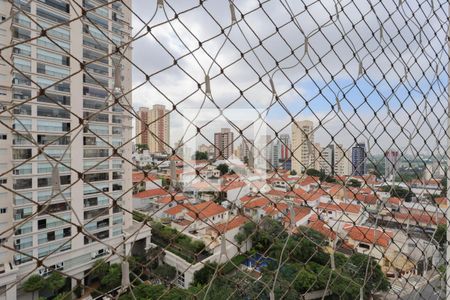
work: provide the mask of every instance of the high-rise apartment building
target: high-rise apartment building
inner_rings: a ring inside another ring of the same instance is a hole
[[[389,150],[385,152],[385,179],[388,180],[393,180],[395,176],[398,169],[398,164],[400,160],[400,155],[399,151],[393,150]]]
[[[136,120],[136,144],[144,144],[148,145],[150,153],[171,153],[170,144],[170,111],[166,109],[164,105],[155,105],[150,109],[142,106],[138,111],[138,115],[139,119]]]
[[[233,134],[229,128],[222,128],[221,131],[214,134],[214,143],[215,147],[214,152],[214,159],[219,160],[223,159],[227,159],[232,156],[234,151],[233,144],[234,141]]]
[[[149,130],[146,130],[148,122],[148,117],[149,109],[145,107],[140,107],[137,113],[138,117],[135,121],[136,133],[136,144],[149,145],[149,137],[150,133]]]
[[[316,169],[317,169],[324,172],[325,174],[330,175],[334,175],[334,146],[335,145],[331,144],[323,148],[318,144],[317,143],[315,149],[317,153],[316,156]]]
[[[131,106],[131,96],[121,97],[121,89],[131,91],[131,63],[117,54],[106,56],[115,51],[116,45],[129,42],[131,31],[131,12],[121,2],[109,3],[93,10],[99,4],[92,0],[83,1],[83,8],[90,11],[81,20],[82,8],[65,0],[50,1],[14,2],[28,14],[20,13],[7,1],[0,1],[0,19],[7,20],[0,25],[0,48],[15,45],[2,51],[2,57],[7,58],[14,68],[0,59],[0,120],[8,126],[0,125],[0,173],[6,173],[0,180],[0,242],[7,247],[0,247],[0,298],[13,299],[26,297],[18,287],[23,277],[33,273],[45,275],[56,269],[81,279],[99,257],[104,257],[114,249],[122,251],[131,244],[124,242],[124,235],[128,234],[133,222],[130,214],[124,214],[122,207],[131,210],[131,167],[120,156],[131,158],[131,143],[124,144],[132,138],[131,119],[120,105],[114,103],[115,94],[123,106]],[[41,31],[36,23],[45,28],[52,28],[45,32],[46,36],[38,37]],[[123,54],[131,59],[131,47]],[[37,265],[35,259],[43,260],[45,266]],[[115,155],[108,143],[118,149]],[[124,0],[127,6],[131,6],[131,0]],[[118,261],[118,256],[113,256],[112,260]],[[77,283],[72,279],[72,288]],[[93,237],[108,245],[97,242]]]
[[[285,161],[289,159],[291,156],[291,144],[290,135],[288,134],[281,134],[279,135],[280,151],[279,158],[281,161]]]
[[[252,140],[245,140],[243,139],[239,147],[239,158],[243,161],[245,161],[249,159],[250,155],[250,150],[251,152],[253,147],[254,141]]]
[[[351,164],[350,157],[346,155],[346,151],[343,146],[342,144],[334,144],[334,174],[338,176],[343,176],[350,175],[351,173]]]
[[[309,120],[303,121],[297,121],[292,124],[292,170],[294,170],[299,174],[303,173],[306,169],[315,167],[314,156],[314,131],[313,122]]]
[[[358,143],[353,147],[352,148],[352,175],[355,176],[361,176],[365,174],[366,174],[366,160],[367,156],[366,152],[365,145],[364,143]]]

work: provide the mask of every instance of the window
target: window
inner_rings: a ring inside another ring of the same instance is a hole
[[[14,46],[13,51],[14,54],[18,54],[24,56],[30,57],[31,55],[31,46],[26,44],[21,44]]]
[[[29,90],[17,88],[14,88],[12,92],[13,93],[13,97],[14,99],[18,99],[25,100],[31,98],[31,91]],[[23,105],[19,107],[27,106],[28,105]],[[31,109],[30,112],[29,114],[31,114]]]
[[[55,118],[63,118],[67,119],[70,118],[70,113],[66,110],[58,108],[54,108],[42,107],[39,106],[37,109],[37,115],[39,116]]]
[[[63,12],[68,13],[70,12],[70,8],[69,4],[64,1],[54,0],[40,0],[38,1],[54,8]]]
[[[70,105],[70,96],[60,95],[46,92],[46,94],[45,95],[41,95],[37,97],[37,101],[40,102],[51,103],[53,104],[58,103],[64,105]]]
[[[70,136],[66,136],[48,135],[38,135],[37,138],[38,144],[43,145],[51,144],[54,145],[68,145],[70,142]]]
[[[32,213],[32,208],[30,207],[25,207],[27,208],[15,209],[14,212],[14,219],[16,220],[20,220],[25,218],[31,215]]]
[[[84,177],[84,182],[89,182],[102,181],[109,180],[109,174],[107,173],[95,173],[93,174],[85,174]]]
[[[38,229],[45,229],[46,227],[46,219],[40,219],[42,220],[38,220]]]
[[[37,73],[44,74],[51,76],[62,78],[67,77],[70,73],[71,72],[67,69],[62,68],[60,67],[56,67],[48,65],[46,65],[42,63],[37,63]]]
[[[48,120],[37,120],[37,129],[38,131],[57,132],[65,132],[70,131],[70,122],[64,122]]]
[[[37,49],[37,58],[43,61],[44,61],[55,64],[69,66],[70,64],[70,60],[67,56],[48,51],[41,49]]]
[[[29,105],[22,105],[18,106],[13,109],[13,113],[16,115],[31,115],[31,106]],[[31,94],[30,95],[31,97]]]
[[[26,189],[32,188],[32,179],[30,178],[26,179],[15,179],[13,185],[13,189],[17,190]]]
[[[50,12],[49,11],[38,7],[36,11],[37,15],[51,21],[58,23],[65,23],[69,21],[68,18],[63,16],[63,15]]]
[[[108,157],[109,155],[109,149],[85,149],[83,150],[84,154],[84,158],[89,158],[104,157]]]
[[[103,122],[108,122],[109,118],[107,114],[96,114],[84,111],[83,114],[84,118],[90,121]]]
[[[31,31],[27,30],[21,28],[13,27],[12,31],[13,33],[13,37],[19,39],[30,39],[31,37]]]
[[[0,208],[0,214],[5,214],[7,212],[7,208]]]
[[[15,160],[22,159],[30,159],[32,155],[32,149],[13,149],[13,159],[17,159]]]
[[[7,134],[0,134],[0,140],[7,140]]]

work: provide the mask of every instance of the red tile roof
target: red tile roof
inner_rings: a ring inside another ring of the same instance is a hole
[[[264,207],[270,203],[270,202],[267,198],[263,197],[259,197],[259,198],[254,199],[245,203],[243,207],[248,208],[255,208]]]
[[[249,219],[247,217],[240,215],[235,217],[228,222],[223,223],[215,225],[214,228],[214,229],[220,233],[224,233],[231,230],[242,226],[248,222],[249,222]]]
[[[268,191],[270,192],[264,193],[267,195],[274,196],[283,197],[287,195],[287,192],[278,190],[271,189],[273,190]]]
[[[377,195],[373,194],[368,195],[360,194],[356,194],[355,197],[355,199],[359,201],[369,205],[373,205],[377,204],[378,199]]]
[[[311,176],[307,176],[306,178],[297,183],[298,185],[303,186],[312,184],[316,184],[319,183],[320,179],[319,177]]]
[[[197,204],[193,205],[187,208],[188,212],[187,211],[187,215],[193,219],[206,219],[219,214],[226,212],[227,210],[226,208],[212,201],[206,201],[208,202],[204,202]]]
[[[152,189],[141,192],[138,193],[133,195],[134,198],[138,198],[142,199],[145,198],[149,198],[153,197],[170,195],[171,194],[167,191],[161,188],[155,188],[157,189]]]
[[[447,205],[448,201],[449,200],[445,197],[439,197],[435,198],[435,201],[437,205]]]
[[[327,225],[324,221],[320,220],[316,220],[307,225],[309,226],[308,227],[317,231],[325,236],[329,238],[334,239],[336,238],[336,232],[332,231],[334,230]]]
[[[294,222],[297,222],[306,217],[311,213],[311,209],[307,207],[297,207],[293,208],[295,216],[294,217]],[[287,215],[283,219],[285,223],[290,223],[291,216],[291,212],[289,211]]]
[[[226,183],[221,187],[221,190],[225,192],[226,191],[230,191],[236,189],[240,189],[246,186],[246,183],[241,181],[232,181],[234,182]]]
[[[380,229],[374,229],[369,227],[363,226],[348,226],[343,229],[349,232],[346,236],[356,241],[368,243],[378,245],[387,248],[392,240],[391,235],[387,233]]]
[[[402,201],[403,200],[397,197],[391,197],[389,198],[388,198],[387,202],[391,204],[400,205],[401,205]]]
[[[348,213],[360,213],[362,207],[360,205],[354,204],[338,203],[340,204],[334,203],[320,203],[318,207],[320,209],[326,210],[337,211]]]
[[[135,183],[145,181],[154,181],[158,179],[158,177],[152,174],[147,174],[147,176],[145,176],[143,172],[133,172],[132,177],[132,182]]]
[[[183,201],[187,199],[188,198],[184,195],[182,194],[178,194],[174,196],[174,199],[173,199],[171,195],[167,196],[165,196],[161,198],[156,201],[158,203],[165,204],[169,203],[174,200],[176,201]]]
[[[189,207],[191,205],[177,205],[164,211],[165,214],[172,215],[174,216],[182,212],[187,208],[185,207]]]
[[[435,224],[433,225],[442,224],[446,224],[446,220],[441,214],[437,216],[434,214],[430,214],[424,211],[423,213],[401,213],[397,212],[393,213],[393,218],[398,221],[401,221],[401,223],[405,223],[407,219],[413,220],[418,223],[427,224]]]
[[[307,192],[304,190],[300,188],[299,189],[295,189],[288,193],[288,196],[296,198],[304,199],[302,200],[307,201],[315,201],[319,199],[321,197],[328,194],[324,191],[325,190],[319,189],[313,192]]]

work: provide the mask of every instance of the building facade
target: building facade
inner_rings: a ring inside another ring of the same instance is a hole
[[[222,128],[221,131],[214,134],[214,159],[216,160],[227,159],[231,157],[233,155],[234,151],[233,143],[234,141],[234,135],[229,128]]]
[[[351,169],[349,172],[349,170],[351,166],[350,157],[346,155],[346,151],[343,146],[342,144],[334,144],[334,174],[338,176],[341,176],[350,175],[351,171]]]
[[[352,148],[352,175],[355,176],[361,176],[366,174],[366,161],[367,155],[364,143],[358,143],[353,147]]]
[[[400,155],[399,151],[393,150],[389,150],[385,152],[385,179],[388,180],[393,180],[395,177],[397,169],[398,171],[398,166],[400,159]]]
[[[309,120],[303,121],[297,121],[292,124],[292,148],[291,169],[299,174],[303,173],[306,169],[315,167],[314,154],[314,131],[313,122]]]
[[[1,0],[0,5],[0,17],[17,16],[6,20],[0,30],[0,48],[15,44],[2,52],[2,57],[10,58],[13,68],[0,59],[0,121],[0,173],[5,173],[0,182],[0,222],[3,233],[0,239],[7,247],[0,247],[0,289],[7,292],[0,295],[0,299],[19,299],[29,297],[21,289],[22,278],[32,272],[46,276],[53,268],[82,279],[96,260],[109,254],[112,248],[125,251],[124,236],[132,224],[131,214],[124,214],[122,207],[131,210],[131,164],[124,163],[122,157],[131,158],[131,143],[126,144],[132,137],[132,120],[122,106],[131,108],[132,100],[130,96],[122,97],[122,91],[132,90],[131,63],[117,54],[106,56],[115,51],[116,45],[129,42],[131,31],[131,12],[121,3],[111,3],[86,13],[86,18],[79,19],[83,9],[64,0],[17,2],[27,14],[19,13],[9,2]],[[42,31],[35,22],[45,28],[53,27],[44,36],[28,41]],[[83,8],[87,10],[99,5],[94,1],[83,1]],[[131,59],[131,48],[122,49],[125,56]],[[44,265],[36,267],[34,258],[43,260]],[[84,227],[84,233],[79,235],[76,223]],[[3,232],[8,228],[15,228],[14,232]],[[81,73],[79,62],[85,62]],[[111,247],[96,241],[93,236]],[[38,213],[38,206],[46,208]],[[124,0],[128,7],[132,1]],[[110,145],[117,149],[114,154]],[[114,104],[116,99],[122,105]]]
[[[166,109],[164,105],[154,105],[151,109],[142,106],[138,111],[138,115],[139,119],[136,120],[136,144],[147,144],[150,153],[171,153],[170,144],[170,111]]]

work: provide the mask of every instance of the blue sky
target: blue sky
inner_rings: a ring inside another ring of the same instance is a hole
[[[290,133],[290,116],[283,109],[280,104],[299,119],[311,119],[318,125],[321,120],[327,130],[317,130],[316,140],[325,145],[333,138],[349,148],[355,139],[377,141],[373,151],[378,152],[393,146],[393,141],[401,148],[406,147],[411,136],[414,145],[408,151],[422,152],[424,145],[435,150],[436,140],[443,139],[445,124],[441,121],[445,117],[447,73],[444,67],[447,63],[445,16],[446,18],[446,1],[408,1],[399,5],[399,1],[302,1],[303,5],[298,5],[298,1],[265,1],[261,9],[254,1],[233,1],[238,22],[231,26],[229,1],[206,1],[200,8],[197,1],[167,1],[164,7],[159,9],[150,23],[151,35],[146,30],[134,44],[134,61],[150,78],[150,82],[136,89],[133,94],[134,107],[150,106],[158,102],[170,106],[175,102],[181,112],[186,109],[199,109],[204,98],[206,72],[211,78],[212,101],[208,98],[203,107],[208,108],[215,107],[237,109],[266,108],[273,99],[269,81],[272,76],[280,102],[274,105],[265,120],[278,131],[283,129]],[[156,1],[134,0],[134,9],[145,23],[155,14]],[[176,141],[183,123],[178,111],[170,114],[173,128],[172,140]],[[210,136],[222,126],[227,126],[217,121],[203,129],[205,135]],[[134,69],[133,82],[135,87],[145,81],[144,73]],[[135,16],[133,24],[135,34],[145,24]],[[331,107],[338,97],[342,111]],[[167,22],[177,11],[178,19]],[[393,114],[387,114],[386,99]],[[173,58],[177,59],[177,65],[173,65]],[[197,82],[202,84],[198,91]],[[441,76],[436,77],[436,69]]]

